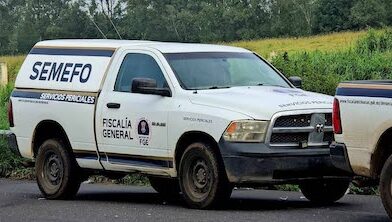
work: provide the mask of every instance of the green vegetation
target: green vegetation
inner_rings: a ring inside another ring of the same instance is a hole
[[[213,0],[200,0],[196,1],[186,0],[55,0],[48,1],[31,0],[0,0],[0,30],[5,30],[0,33],[0,55],[15,55],[27,53],[36,42],[48,39],[71,38],[109,38],[138,39],[168,41],[197,42],[226,42],[265,38],[306,36],[350,30],[360,30],[366,28],[380,28],[392,25],[392,2],[388,0],[251,0],[244,1],[232,0],[217,1]]]
[[[7,112],[8,108],[8,102],[10,94],[12,90],[12,86],[10,85],[4,87],[0,87],[0,130],[3,129],[7,129],[9,128],[8,121],[8,116]]]
[[[15,81],[16,76],[24,60],[25,56],[0,56],[0,62],[5,62],[7,63],[8,73],[9,82],[12,86]]]
[[[384,79],[392,79],[392,30],[387,29],[383,31],[378,31],[371,30],[362,38],[355,42],[353,46],[345,50],[328,52],[324,51],[303,52],[293,53],[292,54],[282,53],[272,59],[271,62],[280,70],[288,76],[297,75],[303,78],[304,85],[303,89],[327,94],[334,95],[338,83],[342,81],[351,80]]]
[[[7,142],[2,139],[0,139],[0,177],[8,176],[12,176],[11,175],[14,169],[21,169],[22,164],[22,160],[16,156],[9,150],[7,144],[5,143]]]
[[[297,38],[292,37],[290,38],[280,38],[264,39],[248,41],[240,41],[225,43],[221,43],[224,44],[246,48],[256,52],[265,58],[269,59],[275,55],[287,52],[288,54],[292,54],[302,52],[312,52],[316,51],[327,52],[332,52],[345,50],[351,48],[355,43],[359,39],[366,35],[367,31],[360,31],[358,32],[346,32],[334,33],[323,35],[319,35],[307,37]]]

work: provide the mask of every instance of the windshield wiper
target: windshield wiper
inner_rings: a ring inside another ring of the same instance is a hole
[[[232,88],[229,86],[212,86],[206,89],[219,89],[228,88]]]
[[[277,87],[288,88],[280,85],[267,84],[267,85],[262,83],[258,83],[257,86],[270,86]]]

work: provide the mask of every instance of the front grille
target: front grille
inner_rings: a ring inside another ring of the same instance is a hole
[[[324,136],[323,141],[326,142],[330,142],[334,141],[334,136],[333,132],[326,132],[325,134],[324,132]]]
[[[312,114],[302,114],[283,116],[277,118],[273,124],[272,132],[270,136],[270,146],[278,146],[301,147],[305,148],[304,145],[309,147],[316,146],[328,146],[332,142],[334,138],[332,130],[332,113],[314,113]]]
[[[311,114],[306,114],[304,115],[299,115],[285,116],[279,117],[276,121],[274,125],[274,127],[301,127],[310,126],[311,116]]]
[[[332,113],[329,113],[325,114],[325,125],[328,126],[332,126]]]
[[[303,142],[308,140],[308,133],[297,133],[285,134],[275,133],[277,134],[272,134],[271,139],[271,143],[298,143]]]

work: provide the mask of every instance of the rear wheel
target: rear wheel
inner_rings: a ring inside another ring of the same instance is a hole
[[[342,198],[345,194],[350,185],[351,180],[337,180],[328,179],[324,180],[320,180],[308,181],[300,184],[300,188],[304,196],[309,200],[318,204],[331,204]]]
[[[384,207],[390,218],[392,218],[392,156],[390,156],[385,163],[382,170],[380,178],[380,194]]]
[[[206,143],[198,142],[199,143],[194,143],[188,146],[181,159],[179,169],[179,173],[180,187],[184,198],[189,207],[193,208],[202,209],[210,208],[218,205],[217,204],[229,199],[233,189],[232,185],[228,182],[223,165],[220,162],[217,153],[213,151],[213,147]]]
[[[73,157],[71,152],[67,148],[62,141],[55,139],[48,139],[40,147],[37,155],[35,168],[36,170],[36,175],[38,186],[44,197],[48,199],[70,199],[74,197],[78,191],[82,180],[79,167],[77,166],[76,161]]]
[[[155,190],[161,195],[164,197],[169,198],[175,198],[179,196],[180,190],[179,184],[177,179],[167,178],[156,177],[150,176],[149,179],[150,183],[154,190]]]

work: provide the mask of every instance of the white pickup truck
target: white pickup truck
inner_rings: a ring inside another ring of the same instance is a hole
[[[166,196],[181,194],[190,207],[203,209],[214,206],[230,197],[234,185],[241,186],[290,183],[299,184],[305,196],[315,202],[330,203],[340,199],[345,193],[350,181],[344,172],[334,167],[331,162],[329,146],[333,140],[332,123],[332,105],[333,97],[304,91],[295,87],[301,84],[300,78],[288,79],[258,55],[242,48],[213,45],[153,42],[147,41],[89,40],[52,40],[37,43],[27,56],[16,79],[15,88],[10,99],[9,117],[12,134],[9,138],[12,149],[35,162],[38,186],[47,199],[71,198],[76,194],[82,181],[92,174],[121,175],[137,172],[147,175],[154,189]]]
[[[382,200],[388,214],[392,219],[392,114],[392,81],[354,81],[340,84],[337,89],[333,109],[333,123],[336,143],[331,144],[331,155],[334,165],[339,168],[357,175],[364,176],[372,179],[379,180],[379,187]]]

